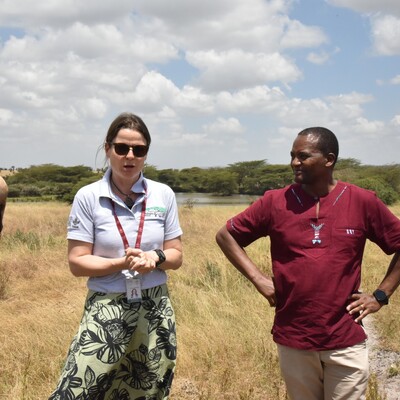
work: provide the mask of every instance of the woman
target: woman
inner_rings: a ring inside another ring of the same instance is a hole
[[[50,399],[160,400],[168,397],[174,373],[176,358],[176,341],[174,312],[168,295],[166,270],[179,268],[182,263],[181,229],[179,223],[175,195],[168,186],[145,178],[142,172],[151,141],[150,133],[143,121],[136,115],[125,113],[118,116],[112,123],[108,131],[104,145],[109,167],[102,179],[79,190],[75,197],[70,214],[68,228],[68,258],[71,271],[75,276],[87,276],[89,290],[79,330],[72,342],[60,380]]]

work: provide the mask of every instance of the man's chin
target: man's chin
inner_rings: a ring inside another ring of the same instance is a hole
[[[293,179],[295,183],[303,183],[303,180],[301,175],[294,175],[294,178]]]

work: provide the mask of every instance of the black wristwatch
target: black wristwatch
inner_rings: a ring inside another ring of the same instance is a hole
[[[387,305],[389,302],[389,300],[386,294],[383,290],[378,289],[373,292],[373,295],[378,302],[382,305]]]
[[[166,258],[165,253],[160,249],[154,249],[154,250],[158,256],[159,260],[156,263],[156,267],[159,267],[164,261],[165,263]]]

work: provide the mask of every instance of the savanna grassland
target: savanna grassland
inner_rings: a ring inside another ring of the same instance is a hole
[[[178,362],[171,400],[286,400],[285,388],[280,376],[275,346],[270,334],[274,311],[261,296],[228,262],[215,244],[214,235],[230,216],[242,210],[243,206],[218,207],[180,208],[180,218],[184,233],[184,264],[180,270],[169,273],[169,285],[177,316],[178,332]],[[85,279],[73,277],[69,271],[66,258],[66,225],[70,206],[59,203],[10,203],[6,207],[5,226],[0,243],[0,400],[46,400],[55,385],[71,339],[78,326],[86,293]],[[373,323],[381,338],[381,346],[387,350],[400,351],[399,335],[400,292],[391,297],[391,305],[373,316]],[[382,279],[390,259],[374,245],[368,242],[364,263],[363,290],[372,291]],[[270,271],[269,240],[263,239],[250,246],[247,251],[266,272]],[[377,391],[376,380],[372,374],[368,400],[379,400],[385,398]],[[394,206],[393,211],[400,216],[400,206]]]

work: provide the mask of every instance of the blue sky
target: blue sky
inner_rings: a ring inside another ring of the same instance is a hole
[[[221,0],[190,1],[186,0],[121,0],[117,3],[109,0],[50,0],[38,3],[32,0],[0,0],[0,168],[26,167],[48,163],[70,166],[79,165],[101,168],[105,157],[100,149],[110,123],[119,112],[128,111],[139,114],[149,126],[153,143],[146,162],[160,168],[174,168],[226,166],[236,162],[264,159],[273,164],[287,164],[292,143],[298,131],[311,126],[324,126],[335,132],[339,139],[341,157],[354,158],[365,164],[383,164],[400,163],[400,2],[396,0]]]

